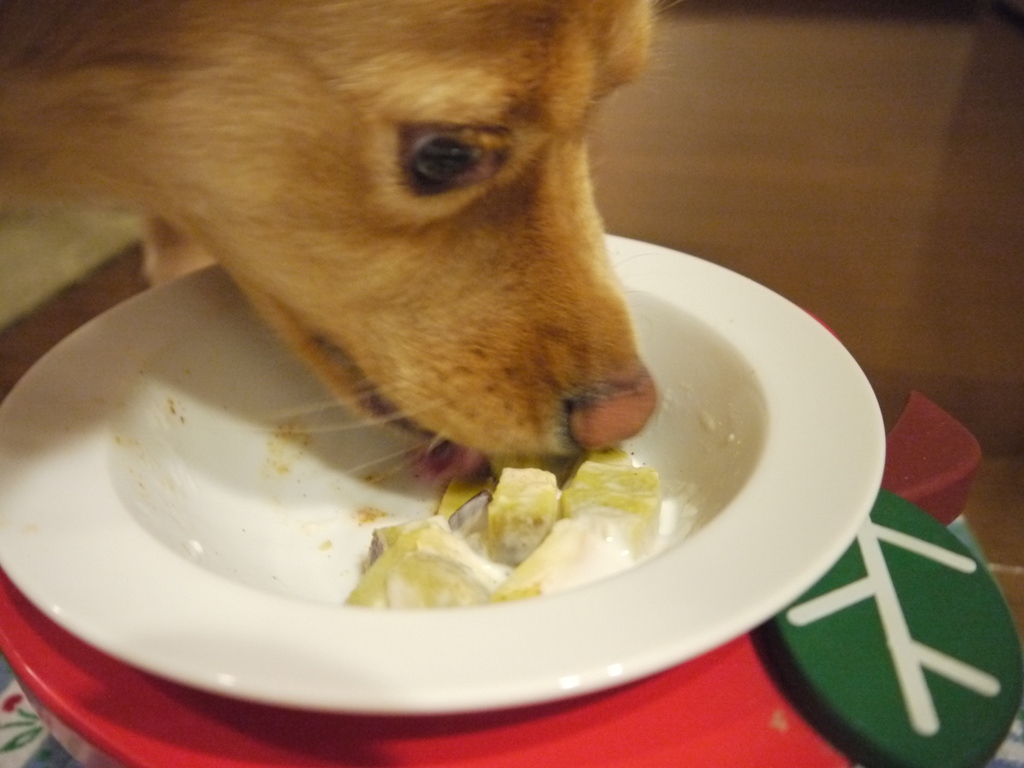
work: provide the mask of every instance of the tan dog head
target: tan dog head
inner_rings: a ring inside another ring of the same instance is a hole
[[[636,75],[645,62],[650,10],[648,0],[418,0],[263,3],[180,2],[147,29],[156,75],[133,81],[135,104],[125,108],[138,138],[118,141],[126,176],[110,181],[111,194],[136,197],[190,234],[219,259],[262,311],[340,396],[375,414],[398,418],[441,439],[488,453],[557,453],[613,443],[637,433],[654,408],[655,390],[637,355],[631,323],[605,255],[601,225],[592,200],[584,139],[589,116],[599,98]]]

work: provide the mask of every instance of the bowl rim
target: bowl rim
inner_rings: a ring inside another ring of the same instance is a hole
[[[881,415],[868,381],[847,350],[816,319],[769,289],[720,266],[658,246],[609,235],[609,252],[626,289],[650,291],[712,327],[751,364],[765,397],[769,419],[763,454],[748,481],[723,514],[685,546],[593,585],[538,599],[474,609],[380,612],[298,602],[232,583],[186,561],[155,542],[136,524],[128,525],[105,472],[103,453],[111,435],[102,427],[106,405],[92,397],[76,440],[42,443],[23,413],[61,410],[53,396],[73,383],[79,391],[109,393],[126,348],[140,355],[139,329],[152,329],[154,314],[176,333],[190,333],[200,318],[191,309],[234,291],[219,271],[205,271],[142,294],[97,318],[59,344],[22,379],[0,408],[0,564],[30,601],[67,630],[121,660],[166,678],[224,695],[285,706],[365,713],[453,713],[539,703],[616,686],[674,666],[740,635],[777,613],[815,582],[845,550],[877,497],[886,441]],[[148,580],[125,576],[149,572]]]

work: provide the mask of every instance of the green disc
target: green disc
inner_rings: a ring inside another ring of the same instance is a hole
[[[952,533],[922,510],[883,490],[856,540],[827,575],[766,627],[759,637],[771,671],[809,722],[846,754],[869,768],[973,768],[984,765],[1004,740],[1020,704],[1022,689],[1021,646],[1013,621],[998,586],[988,571]]]

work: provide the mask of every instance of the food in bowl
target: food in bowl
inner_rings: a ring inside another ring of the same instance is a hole
[[[337,409],[308,411],[328,397],[254,317],[232,284],[219,273],[203,273],[122,307],[64,343],[0,406],[0,563],[22,591],[52,619],[109,654],[173,680],[233,696],[309,709],[381,714],[445,713],[533,704],[604,689],[680,663],[758,625],[793,601],[842,554],[877,494],[884,452],[884,429],[870,385],[839,343],[801,310],[754,283],[706,262],[652,245],[612,238],[608,242],[627,290],[643,352],[662,393],[662,409],[643,434],[624,445],[638,464],[658,469],[662,503],[657,550],[635,567],[582,588],[473,610],[372,610],[338,607],[359,581],[374,528],[425,518],[437,511],[437,494],[409,481],[401,452],[414,442],[391,430],[345,425]],[[536,654],[536,638],[559,637]],[[124,573],[146,573],[146,579],[126,582]],[[395,457],[366,469],[373,457]]]
[[[430,608],[467,606],[535,597],[575,586],[623,570],[653,553],[660,525],[661,499],[658,475],[652,468],[635,466],[623,450],[588,453],[560,491],[557,475],[545,468],[505,466],[492,490],[490,480],[475,484],[453,481],[442,498],[437,513],[428,518],[375,530],[364,574],[346,600],[347,605],[380,608]]]

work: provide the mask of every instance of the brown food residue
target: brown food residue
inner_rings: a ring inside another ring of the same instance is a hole
[[[300,458],[304,452],[312,443],[312,437],[300,426],[289,423],[277,425],[267,443],[267,452],[266,465],[268,470],[280,475],[288,474],[291,470],[294,462]]]
[[[179,421],[183,424],[185,423],[185,419],[184,415],[179,413],[178,408],[173,398],[169,397],[167,399],[167,408],[170,415],[178,418]]]
[[[362,524],[370,524],[388,516],[388,512],[372,507],[363,507],[355,512],[356,521]]]

